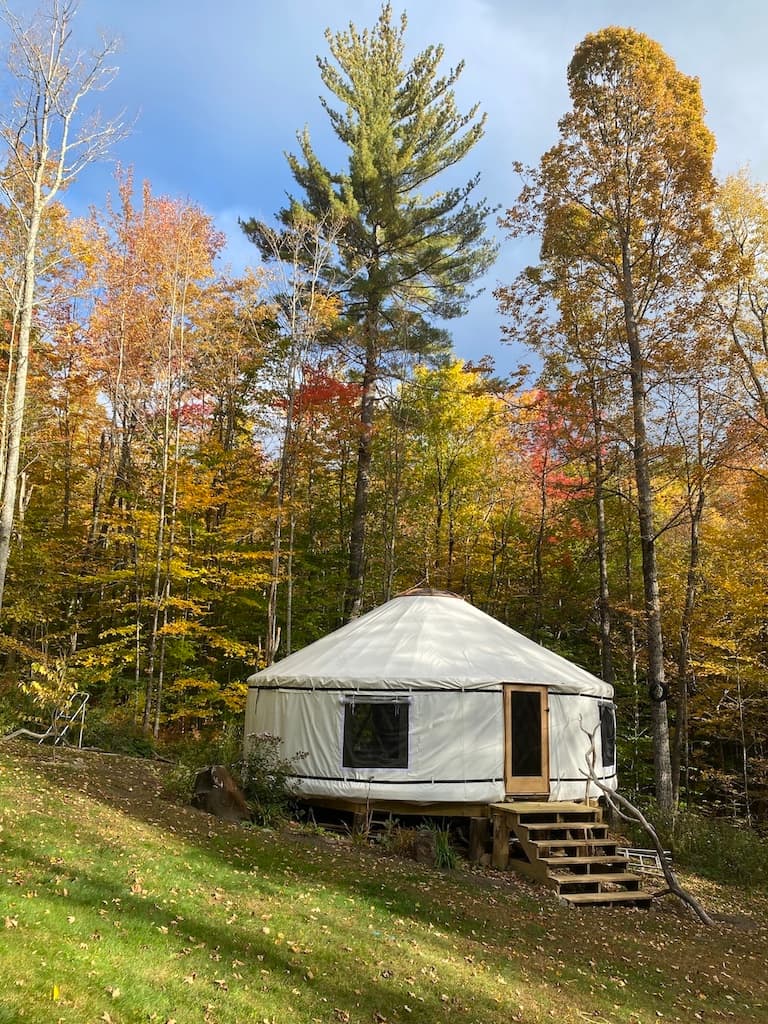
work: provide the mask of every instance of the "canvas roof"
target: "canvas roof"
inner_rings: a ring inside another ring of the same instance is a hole
[[[473,689],[509,683],[546,685],[550,690],[612,698],[612,687],[570,661],[545,648],[454,595],[417,592],[397,597],[249,678],[249,685],[355,689]]]

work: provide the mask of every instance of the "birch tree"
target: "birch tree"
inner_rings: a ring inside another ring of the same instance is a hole
[[[339,313],[339,300],[329,292],[329,271],[344,222],[329,215],[316,220],[309,217],[297,217],[290,227],[279,231],[263,222],[252,220],[242,224],[244,231],[259,248],[262,258],[274,268],[272,280],[272,308],[277,330],[277,342],[273,357],[273,369],[279,403],[283,408],[278,457],[272,548],[271,579],[268,599],[265,656],[266,664],[271,665],[276,658],[281,639],[278,611],[278,589],[282,579],[283,531],[288,525],[290,562],[296,523],[293,506],[296,478],[295,466],[300,427],[296,415],[296,400],[301,381],[322,333],[327,332]],[[286,574],[285,652],[291,654],[293,579],[290,570]]]
[[[28,26],[4,4],[0,12],[10,35],[8,76],[15,85],[15,96],[0,122],[0,134],[7,158],[0,182],[19,241],[20,274],[14,307],[18,308],[18,325],[12,381],[0,517],[0,611],[2,604],[15,517],[26,396],[38,285],[47,268],[41,262],[39,241],[45,220],[56,197],[75,180],[84,167],[104,156],[113,144],[126,133],[121,120],[101,120],[86,113],[87,100],[110,85],[117,71],[112,63],[116,41],[105,39],[89,54],[75,49],[72,36],[77,7],[75,0],[51,0],[45,11]]]

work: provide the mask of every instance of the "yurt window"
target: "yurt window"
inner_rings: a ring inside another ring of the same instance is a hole
[[[386,699],[354,695],[344,700],[343,766],[350,768],[408,768],[408,756],[409,699]]]
[[[612,703],[600,703],[599,707],[600,713],[600,723],[602,754],[602,763],[604,767],[613,767],[616,762],[616,726],[615,709]]]

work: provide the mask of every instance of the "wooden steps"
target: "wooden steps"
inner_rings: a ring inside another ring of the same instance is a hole
[[[653,896],[642,888],[643,876],[628,869],[628,858],[617,853],[617,842],[608,836],[608,826],[603,822],[600,808],[568,802],[517,802],[491,805],[494,839],[492,864],[498,868],[511,867],[553,888],[564,901],[576,905],[622,904],[648,907]],[[510,842],[514,848],[514,857],[510,850]]]

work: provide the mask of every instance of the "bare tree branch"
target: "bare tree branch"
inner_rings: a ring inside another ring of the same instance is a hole
[[[595,733],[590,733],[581,725],[581,730],[588,737],[589,743],[585,758],[588,770],[583,773],[588,783],[592,783],[605,795],[607,803],[620,819],[641,827],[648,836],[657,855],[668,888],[654,894],[655,899],[671,893],[688,906],[703,924],[710,926],[714,925],[714,921],[694,896],[680,884],[668,860],[656,830],[639,809],[625,797],[605,785],[597,776],[595,769]]]

